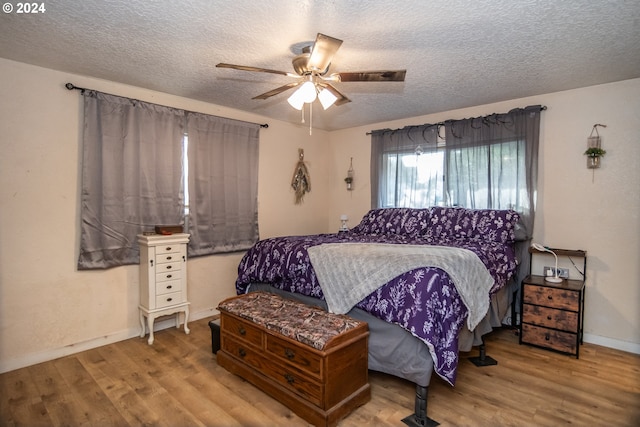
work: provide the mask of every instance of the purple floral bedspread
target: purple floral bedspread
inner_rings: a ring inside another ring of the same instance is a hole
[[[505,285],[516,269],[516,262],[513,246],[515,225],[519,215],[513,211],[471,210],[460,208],[438,208],[420,209],[394,208],[371,210],[362,220],[360,224],[350,231],[342,233],[268,238],[257,243],[245,254],[239,265],[236,289],[238,294],[246,293],[249,283],[266,283],[283,290],[324,299],[323,293],[309,259],[307,249],[312,246],[327,243],[352,242],[365,243],[426,244],[458,247],[473,251],[485,265],[494,280],[491,295]],[[427,344],[434,361],[434,371],[451,385],[455,384],[458,361],[458,336],[467,316],[467,310],[449,276],[438,268],[426,266],[402,274],[383,286],[360,302],[357,307],[388,322],[397,324]]]

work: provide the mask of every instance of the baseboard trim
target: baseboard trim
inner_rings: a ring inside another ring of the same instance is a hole
[[[3,373],[44,362],[84,351],[135,337],[139,337],[140,333],[140,326],[99,337],[61,347],[38,352],[31,353],[18,358],[0,361],[0,373]],[[215,308],[210,308],[205,310],[197,312],[191,312],[189,322],[194,321],[209,317],[214,317],[220,314]],[[175,326],[175,319],[165,319],[154,324],[154,332]]]
[[[614,339],[606,337],[585,333],[583,337],[584,342],[602,346],[619,350],[636,354],[640,354],[640,343],[636,343]]]

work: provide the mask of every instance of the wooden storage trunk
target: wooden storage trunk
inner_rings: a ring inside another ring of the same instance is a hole
[[[302,418],[317,426],[333,426],[357,407],[370,400],[370,387],[368,383],[368,324],[346,316],[327,313],[318,307],[313,307],[266,292],[254,292],[223,301],[218,308],[221,314],[220,324],[221,348],[216,355],[218,364],[233,373],[242,377],[285,405]]]

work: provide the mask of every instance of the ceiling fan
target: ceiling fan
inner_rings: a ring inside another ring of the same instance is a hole
[[[296,87],[301,86],[289,97],[288,102],[296,109],[301,110],[305,103],[311,103],[318,97],[325,110],[334,104],[341,105],[352,101],[334,87],[330,82],[399,82],[405,80],[406,70],[394,70],[332,73],[327,75],[332,59],[344,41],[319,33],[313,45],[304,47],[301,53],[293,58],[292,63],[295,73],[281,71],[262,68],[224,63],[219,63],[215,67],[224,68],[230,68],[245,71],[269,73],[298,78],[298,80],[259,95],[251,99],[266,99]]]

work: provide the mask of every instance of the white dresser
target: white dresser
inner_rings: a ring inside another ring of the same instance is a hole
[[[154,338],[153,326],[156,318],[167,315],[175,314],[176,328],[180,327],[180,313],[184,312],[184,330],[187,335],[191,331],[188,329],[189,305],[187,297],[187,270],[186,266],[187,254],[187,244],[189,240],[189,234],[180,233],[169,235],[138,235],[138,242],[140,246],[140,301],[139,306],[141,329],[141,337],[145,337],[147,328],[149,332],[148,345],[153,344]]]

